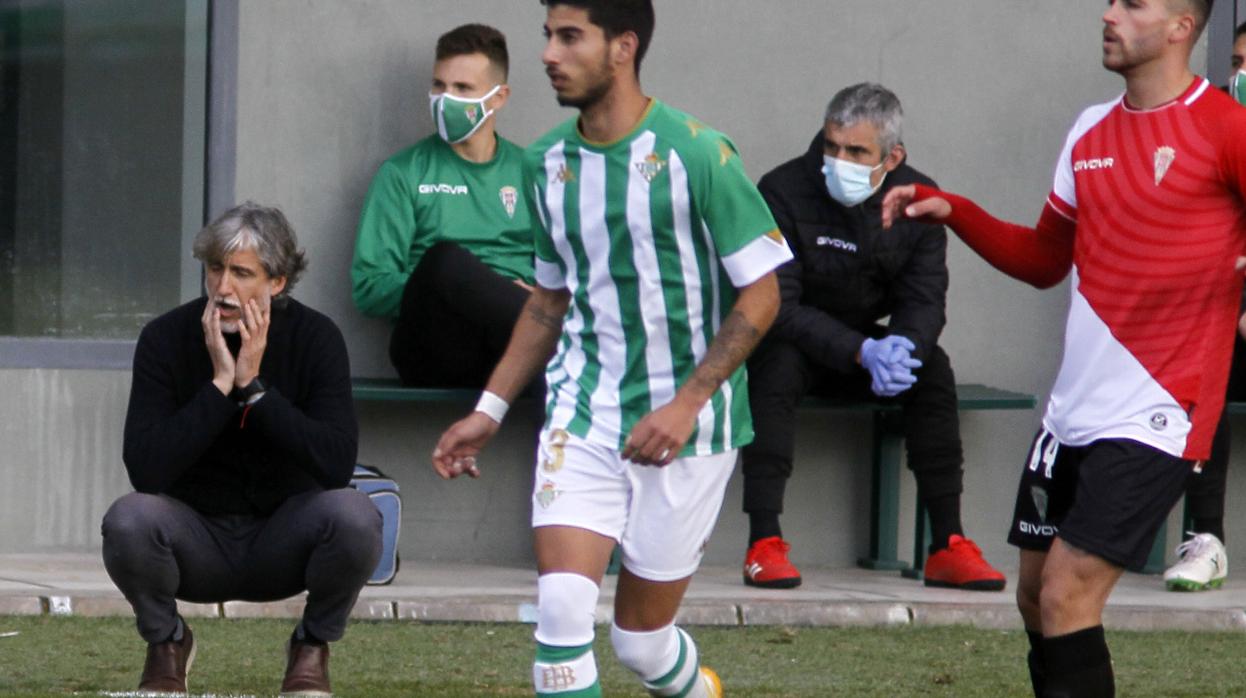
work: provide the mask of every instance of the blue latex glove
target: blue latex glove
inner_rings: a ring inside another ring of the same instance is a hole
[[[861,345],[861,365],[872,375],[871,389],[877,396],[890,397],[897,395],[915,384],[917,380],[912,371],[922,366],[922,362],[910,356],[916,345],[908,339],[899,335],[890,335],[880,340],[868,338]]]

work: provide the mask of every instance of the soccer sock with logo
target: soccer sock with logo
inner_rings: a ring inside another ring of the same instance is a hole
[[[572,573],[549,573],[538,578],[538,622],[534,635],[538,644],[533,669],[533,681],[537,696],[557,696],[561,698],[598,698],[602,695],[592,646],[594,615],[599,589],[595,583],[584,576]]]
[[[1043,639],[1043,655],[1045,666],[1046,682],[1043,698],[1112,698],[1115,694],[1113,673],[1110,654],[1106,642],[1103,625],[1099,625],[1064,635]]]
[[[533,679],[536,696],[557,696],[561,698],[600,698],[602,694],[598,679],[597,670],[591,642],[581,646],[555,646],[539,643],[533,668]]]
[[[654,631],[629,631],[612,624],[611,640],[620,662],[639,676],[652,696],[685,696],[689,698],[703,698],[706,692],[700,681],[700,668],[697,648],[691,637],[684,631],[673,624]]]

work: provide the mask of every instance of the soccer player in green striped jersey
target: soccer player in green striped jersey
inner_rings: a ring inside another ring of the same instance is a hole
[[[546,361],[546,421],[537,458],[533,499],[539,606],[533,679],[537,695],[601,696],[592,649],[594,612],[603,575],[616,542],[623,552],[610,637],[616,653],[654,696],[721,696],[715,673],[700,666],[695,642],[672,622],[718,514],[738,448],[752,438],[743,361],[770,325],[779,305],[774,269],[792,256],[729,139],[697,120],[643,94],[637,72],[655,24],[650,0],[541,0],[547,7],[544,63],[560,105],[577,107],[579,114],[527,149],[525,173],[535,224],[537,286],[474,413],[447,429],[432,456],[441,476],[480,475],[474,459],[498,427],[509,402]]]

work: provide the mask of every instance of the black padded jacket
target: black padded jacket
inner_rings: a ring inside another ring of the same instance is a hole
[[[758,187],[796,258],[777,270],[781,293],[781,309],[770,332],[773,339],[793,343],[816,363],[846,374],[859,369],[855,358],[864,338],[899,333],[916,344],[915,358],[923,358],[937,340],[946,322],[945,308],[948,279],[946,260],[947,235],[943,226],[903,219],[885,232],[881,226],[881,201],[893,186],[916,183],[936,186],[932,180],[904,163],[887,175],[881,189],[860,205],[845,207],[828,195],[823,174],[823,136],[820,131],[805,154],[784,163],[762,177]],[[877,323],[889,316],[885,333]]]

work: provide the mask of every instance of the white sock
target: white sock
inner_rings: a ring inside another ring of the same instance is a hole
[[[699,658],[696,644],[686,632],[672,624],[654,631],[629,631],[612,624],[611,640],[620,661],[639,676],[652,696],[686,696],[690,698],[702,698],[706,691],[699,679]]]

